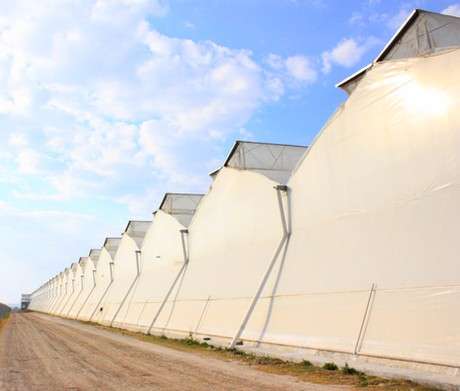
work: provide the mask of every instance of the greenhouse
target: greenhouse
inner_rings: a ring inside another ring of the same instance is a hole
[[[345,102],[332,115],[309,147],[237,140],[221,166],[211,173],[211,183],[207,194],[166,193],[152,221],[130,221],[121,238],[107,238],[104,245],[54,277],[33,293],[30,309],[158,335],[193,338],[232,348],[239,347],[267,354],[287,354],[297,359],[352,360],[355,365],[386,365],[389,371],[402,367],[453,374],[460,367],[460,273],[456,235],[460,230],[460,153],[460,18],[418,10],[413,12],[373,62],[337,85],[349,94]]]

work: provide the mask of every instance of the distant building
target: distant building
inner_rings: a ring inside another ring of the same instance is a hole
[[[31,294],[22,294],[21,297],[21,310],[27,310],[31,301]]]

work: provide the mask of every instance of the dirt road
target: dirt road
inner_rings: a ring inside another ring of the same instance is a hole
[[[342,387],[324,386],[305,383],[290,377],[261,372],[237,362],[227,362],[193,353],[184,352],[157,345],[73,321],[60,319],[38,314],[29,313],[25,314],[14,314],[0,335],[0,390],[25,390],[29,391],[42,390],[120,390],[124,391],[137,390],[200,390],[211,391],[230,390],[234,391],[243,390],[286,391],[347,389]]]

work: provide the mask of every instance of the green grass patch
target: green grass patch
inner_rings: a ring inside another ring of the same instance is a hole
[[[232,361],[237,361],[268,373],[283,375],[294,376],[303,381],[319,384],[340,385],[349,385],[353,390],[380,391],[432,391],[437,389],[424,386],[410,381],[386,379],[368,375],[351,367],[347,364],[340,369],[334,362],[328,362],[321,366],[315,365],[308,360],[304,360],[299,362],[287,361],[264,355],[259,355],[236,348],[231,349],[212,345],[210,342],[197,340],[191,334],[184,339],[170,338],[164,335],[158,336],[129,331],[124,329],[105,326],[92,322],[78,321],[102,329],[133,337],[140,340],[181,351],[210,356],[214,358]]]

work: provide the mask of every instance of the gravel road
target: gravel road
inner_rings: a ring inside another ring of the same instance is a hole
[[[14,314],[0,335],[0,390],[30,391],[41,390],[51,391],[58,390],[120,390],[124,391],[137,390],[193,390],[214,391],[227,390],[231,391],[248,390],[280,391],[315,390],[346,390],[346,387],[323,386],[302,382],[288,376],[278,375],[258,371],[240,363],[205,357],[193,352],[184,352],[142,341],[132,337],[123,335],[76,322],[33,313]]]

